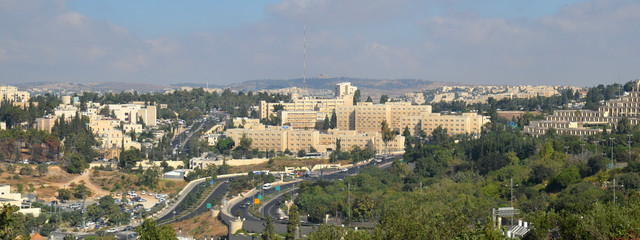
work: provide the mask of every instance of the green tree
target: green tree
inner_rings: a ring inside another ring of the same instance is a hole
[[[384,104],[389,101],[389,97],[386,95],[382,95],[380,98],[380,103],[383,104]]]
[[[48,171],[48,166],[45,164],[40,164],[37,166],[37,170],[39,174],[39,176],[44,176]]]
[[[151,187],[156,187],[161,177],[161,169],[158,167],[148,167],[144,172],[142,176],[141,183],[143,185],[145,185]]]
[[[77,185],[76,186],[73,190],[73,196],[78,199],[82,199],[84,197],[90,197],[92,194],[92,192],[86,187],[84,183]]]
[[[368,99],[367,97],[366,102],[373,102],[373,101],[371,97],[372,96],[368,96]]]
[[[325,116],[325,118],[323,122],[322,129],[325,131],[329,129],[330,127],[330,120],[328,116]]]
[[[306,152],[304,149],[300,149],[297,154],[298,157],[302,157],[306,156],[307,153]]]
[[[617,134],[629,134],[631,131],[632,126],[631,128],[630,120],[626,117],[621,117],[623,118],[620,118],[617,124],[616,133]]]
[[[394,140],[396,136],[395,132],[389,128],[389,126],[385,119],[383,120],[381,124],[381,131],[382,139],[385,144],[386,151],[388,152],[388,144],[389,142]]]
[[[121,153],[121,156],[119,160],[119,167],[125,170],[125,171],[129,171],[134,167],[135,167],[138,162],[141,161],[140,151],[139,150],[132,147],[130,149],[125,151]]]
[[[272,221],[271,216],[267,216],[265,229],[264,230],[261,235],[261,239],[264,240],[274,240],[279,238],[277,238],[277,234],[274,230],[274,227]]]
[[[335,112],[336,111],[333,111],[331,116],[329,128],[333,129],[337,128],[337,116]]]
[[[300,231],[300,217],[298,211],[298,207],[294,204],[289,210],[289,221],[287,224],[287,232],[285,236],[285,240],[291,240],[298,239],[295,233]]]
[[[140,240],[155,240],[159,239],[168,240],[176,240],[178,239],[173,229],[169,225],[157,226],[157,221],[150,219],[145,219],[143,223],[139,226],[135,230],[138,235]]]
[[[361,99],[361,93],[359,89],[357,89],[354,93],[353,101],[353,105],[356,105],[358,101],[359,102],[361,101],[360,97]]]
[[[58,189],[58,194],[57,198],[60,200],[64,200],[65,201],[70,199],[72,194],[71,191],[70,191],[66,189]]]
[[[8,204],[4,204],[0,210],[0,239],[16,239],[19,235],[19,231],[17,227],[18,225],[18,213],[19,207]]]

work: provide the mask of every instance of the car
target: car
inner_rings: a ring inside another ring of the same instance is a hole
[[[120,193],[116,193],[116,196],[121,196],[121,194]]]
[[[118,231],[116,228],[111,228],[106,231],[108,233],[114,233]]]
[[[141,193],[141,195],[146,195],[146,191],[144,190],[142,190]]]
[[[275,201],[276,206],[277,205],[280,205],[281,204],[281,200],[279,199]]]
[[[153,196],[152,192],[149,192],[148,194],[149,196]]]
[[[349,169],[348,168],[344,168],[339,171],[343,172],[348,172]]]
[[[267,190],[271,188],[272,186],[272,184],[271,183],[267,183],[263,185],[262,188],[263,190]]]

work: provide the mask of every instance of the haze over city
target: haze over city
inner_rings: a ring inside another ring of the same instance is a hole
[[[555,1],[442,1],[386,1],[382,0],[326,1],[275,0],[265,1],[191,1],[179,4],[169,1],[35,1],[3,0],[0,4],[0,70],[3,74],[1,81],[7,84],[29,82],[141,82],[163,84],[187,82],[203,82],[206,73],[211,84],[226,84],[259,79],[286,79],[301,78],[303,71],[303,31],[306,21],[307,55],[307,78],[326,74],[333,77],[344,76],[362,78],[392,79],[407,78],[475,84],[566,84],[586,86],[637,79],[640,26],[640,2],[631,0]]]

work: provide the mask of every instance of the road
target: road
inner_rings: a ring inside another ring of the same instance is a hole
[[[349,168],[345,171],[340,170],[327,172],[322,177],[306,178],[302,178],[305,180],[310,180],[314,181],[321,178],[325,180],[333,181],[341,179],[357,174],[360,170],[370,166],[377,166],[383,169],[386,169],[390,167],[393,160],[401,157],[399,156],[394,156],[379,162],[372,161],[366,164]],[[267,222],[252,215],[249,211],[249,208],[243,208],[239,206],[243,203],[252,202],[255,196],[251,196],[248,196],[238,203],[231,207],[230,213],[234,215],[240,214],[239,215],[246,220],[243,225],[243,229],[252,232],[262,232]],[[263,216],[266,214],[270,216],[274,221],[274,231],[281,233],[286,233],[286,225],[287,221],[278,220],[279,215],[277,210],[280,206],[276,205],[276,199],[281,199],[281,196],[264,202],[261,212]],[[301,233],[305,235],[312,231],[314,226],[318,224],[302,222]],[[297,189],[297,183],[281,185],[281,191],[284,192]],[[275,189],[265,190],[265,196],[275,193]],[[241,236],[235,236],[231,239],[244,239],[247,237]]]

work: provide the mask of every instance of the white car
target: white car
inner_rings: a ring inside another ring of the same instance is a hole
[[[116,228],[111,228],[106,231],[108,233],[114,233],[118,231]]]
[[[144,190],[142,190],[141,195],[146,195],[146,191]]]

